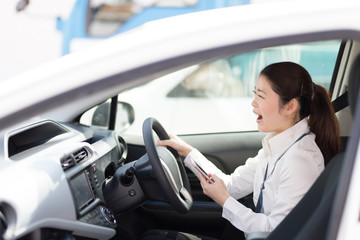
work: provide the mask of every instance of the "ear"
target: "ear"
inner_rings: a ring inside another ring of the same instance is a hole
[[[292,116],[297,113],[297,112],[299,108],[299,103],[297,99],[295,98],[294,98],[290,100],[285,106],[286,113],[290,116]]]

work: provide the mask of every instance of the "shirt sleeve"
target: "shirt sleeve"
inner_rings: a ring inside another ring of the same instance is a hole
[[[191,161],[192,160],[196,162],[198,164],[208,173],[215,174],[220,177],[225,179],[227,176],[210,161],[204,156],[196,149],[193,149],[187,156],[184,161],[185,166],[188,168],[199,178],[199,173],[192,164]]]
[[[244,165],[237,167],[235,170],[226,181],[224,181],[227,187],[229,193],[234,199],[239,199],[253,192],[254,188],[254,180],[256,172],[262,162],[260,161],[265,160],[263,150],[262,148],[255,157],[247,159]]]
[[[208,173],[214,174],[223,180],[225,184],[230,195],[235,198],[239,199],[253,192],[253,186],[254,178],[259,159],[263,156],[263,152],[264,151],[260,150],[257,156],[253,158],[249,158],[243,166],[239,166],[231,175],[226,175],[196,149],[192,150],[184,160],[184,162],[186,167],[193,171],[196,176],[199,177],[199,173],[191,163],[191,159],[195,161]]]
[[[269,217],[262,213],[254,213],[251,209],[246,207],[232,197],[229,197],[225,202],[223,206],[223,210],[222,217],[228,220],[237,228],[241,230],[246,234],[253,232],[267,232],[271,231],[268,226],[268,219]]]

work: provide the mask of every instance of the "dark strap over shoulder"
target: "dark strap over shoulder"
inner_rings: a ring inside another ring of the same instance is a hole
[[[332,102],[333,107],[335,112],[341,111],[343,109],[348,106],[349,106],[348,97],[348,91],[347,91],[341,95]]]

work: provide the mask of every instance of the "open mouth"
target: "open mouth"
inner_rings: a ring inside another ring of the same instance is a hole
[[[256,115],[257,115],[256,121],[259,121],[263,119],[263,116],[259,114],[254,110],[253,109],[253,113]]]

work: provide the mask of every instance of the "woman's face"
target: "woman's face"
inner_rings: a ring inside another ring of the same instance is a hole
[[[293,125],[293,122],[285,109],[285,106],[280,108],[280,100],[279,95],[275,93],[272,89],[270,84],[266,76],[260,75],[258,79],[254,90],[255,96],[252,102],[252,106],[254,107],[253,112],[258,116],[256,120],[258,127],[259,131],[264,132],[273,132],[277,134],[285,130]]]

